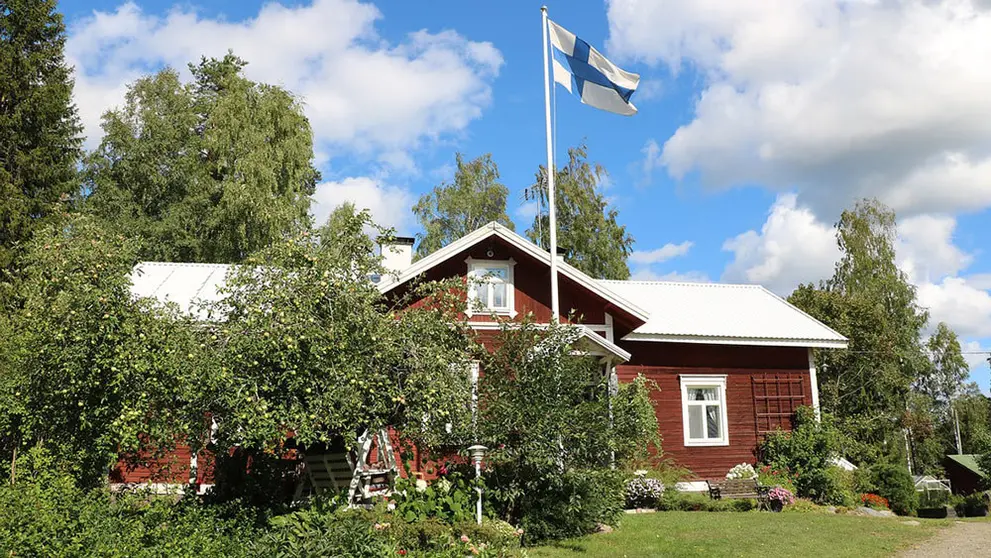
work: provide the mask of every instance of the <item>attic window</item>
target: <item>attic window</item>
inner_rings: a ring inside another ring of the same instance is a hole
[[[474,260],[468,259],[468,276],[471,281],[469,289],[469,315],[473,312],[502,314],[512,316],[516,315],[514,303],[514,270],[515,262],[511,260]]]

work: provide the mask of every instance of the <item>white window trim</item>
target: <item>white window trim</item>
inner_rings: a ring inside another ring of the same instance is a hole
[[[498,260],[474,259],[469,257],[465,260],[467,265],[467,273],[466,277],[470,280],[476,268],[489,267],[504,267],[507,271],[507,278],[504,284],[506,285],[506,297],[507,307],[499,309],[485,308],[475,310],[472,308],[474,301],[469,297],[466,314],[470,319],[474,314],[487,315],[502,315],[514,318],[517,314],[515,307],[515,273],[514,273],[516,262],[511,258],[507,260]]]
[[[680,375],[682,410],[684,445],[688,447],[702,447],[729,446],[729,429],[726,392],[726,375]],[[719,394],[721,429],[721,439],[695,440],[690,438],[688,412],[689,405],[688,392],[688,387],[714,387],[718,389]]]

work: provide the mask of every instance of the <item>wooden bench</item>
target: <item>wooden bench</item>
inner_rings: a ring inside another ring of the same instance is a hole
[[[761,486],[756,478],[752,479],[726,479],[718,481],[707,481],[710,498],[717,500],[722,499],[753,499],[757,501],[757,509],[769,509],[768,497],[769,491],[769,487]]]

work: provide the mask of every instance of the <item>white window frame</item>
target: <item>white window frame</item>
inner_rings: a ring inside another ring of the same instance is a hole
[[[680,375],[682,406],[682,414],[684,438],[684,446],[692,447],[729,446],[729,430],[726,391],[726,375]],[[719,401],[721,426],[720,430],[721,438],[694,439],[690,437],[689,412],[689,407],[711,405],[713,402],[689,402],[688,397],[688,388],[716,388],[719,395]]]
[[[515,307],[515,279],[514,270],[516,263],[513,259],[505,260],[488,260],[468,258],[466,261],[467,265],[467,278],[483,279],[485,277],[477,275],[477,270],[496,268],[506,269],[506,280],[502,283],[506,285],[506,307],[494,308],[488,305],[491,301],[491,289],[487,289],[489,294],[489,300],[484,307],[477,307],[477,303],[469,291],[468,308],[465,315],[472,317],[474,313],[504,315],[514,318],[517,314]]]

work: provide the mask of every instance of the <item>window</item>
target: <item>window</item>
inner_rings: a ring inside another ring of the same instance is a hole
[[[717,446],[728,445],[726,398],[726,376],[693,376],[681,375],[681,384],[683,412],[685,446]]]
[[[514,306],[514,297],[513,272],[515,262],[511,260],[505,261],[473,261],[469,258],[469,277],[472,281],[469,293],[471,310],[502,314],[515,315]]]

